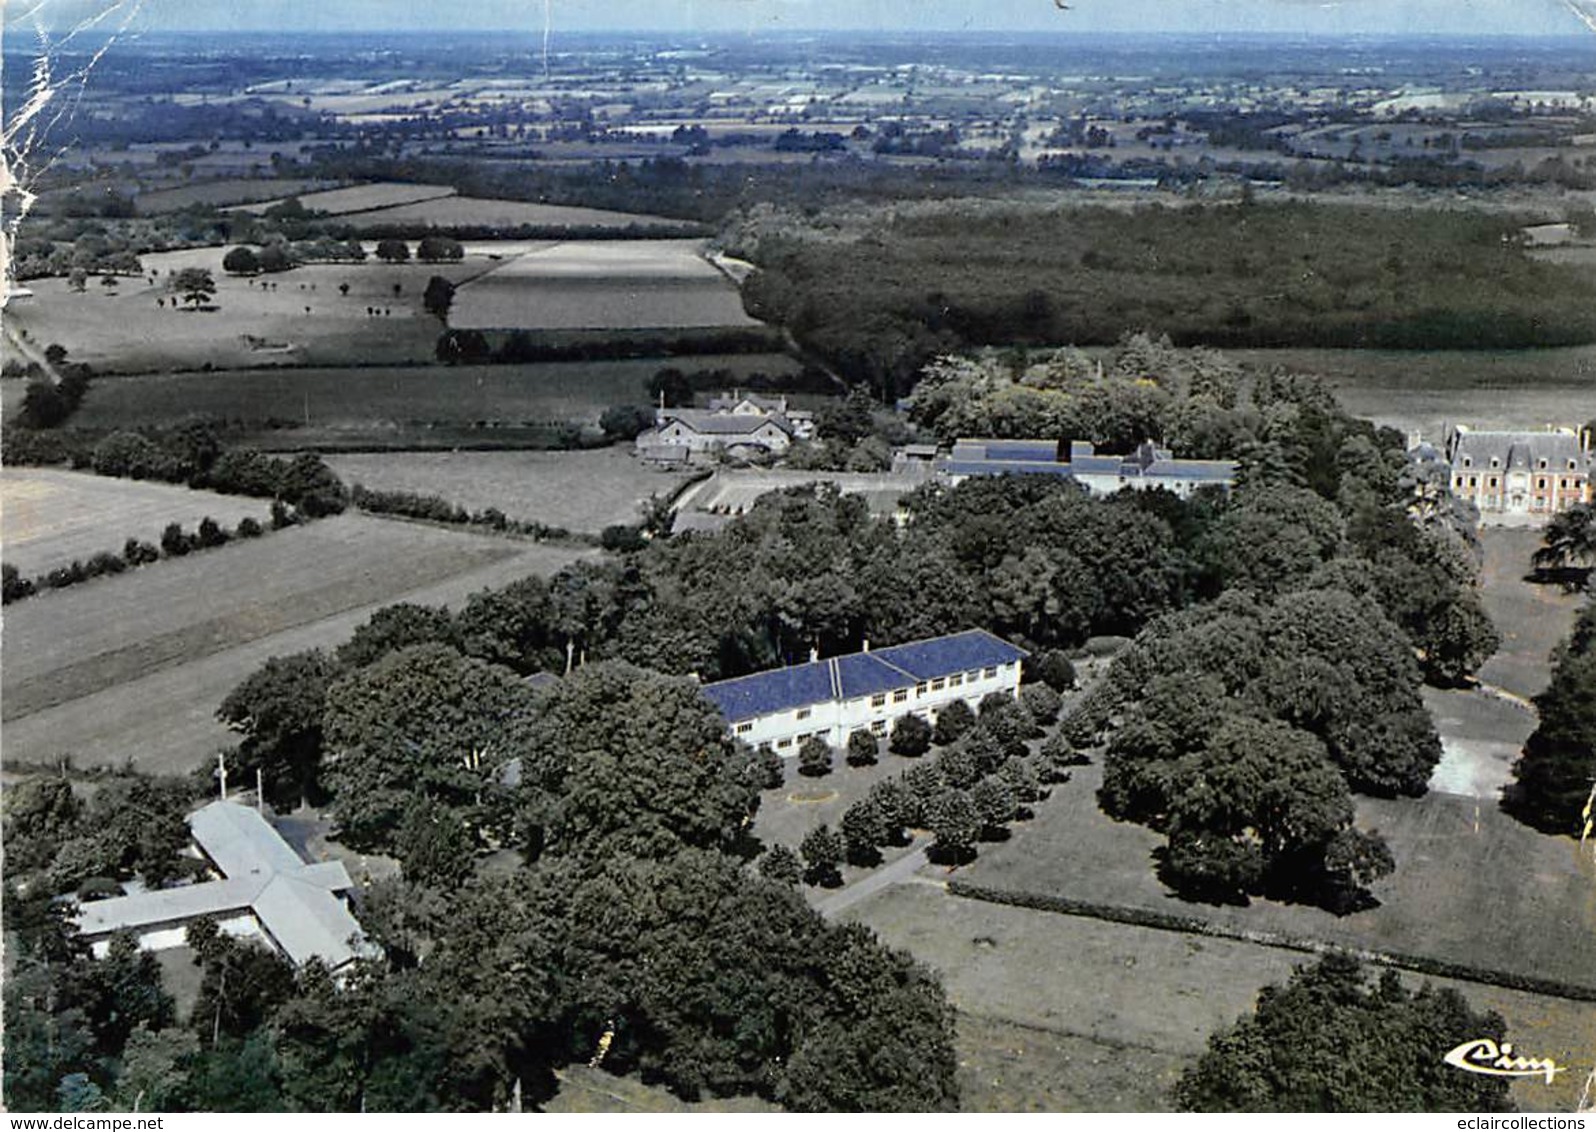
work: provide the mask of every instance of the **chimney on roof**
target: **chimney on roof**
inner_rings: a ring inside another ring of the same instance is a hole
[[[868,638],[865,638],[862,643],[862,651],[866,653],[870,652],[870,643]]]
[[[820,657],[818,648],[811,648],[810,653],[810,663],[816,663],[819,661]]]

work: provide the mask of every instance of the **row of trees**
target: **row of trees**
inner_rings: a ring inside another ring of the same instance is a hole
[[[1585,807],[1596,787],[1596,601],[1587,601],[1576,621],[1573,632],[1554,654],[1552,677],[1547,689],[1534,698],[1539,720],[1514,767],[1515,782],[1505,791],[1504,808],[1545,832],[1580,835],[1585,826]]]
[[[3,602],[7,604],[31,596],[42,589],[59,589],[97,577],[118,574],[161,559],[184,556],[192,551],[220,547],[235,538],[257,538],[265,532],[262,524],[252,517],[242,518],[232,533],[208,516],[203,518],[191,534],[175,522],[164,528],[158,546],[135,538],[128,538],[121,552],[101,552],[85,560],[77,559],[30,579],[23,576],[14,565],[7,563],[0,570],[3,575]],[[291,523],[292,519],[286,509],[279,504],[272,509],[272,528],[278,529]]]

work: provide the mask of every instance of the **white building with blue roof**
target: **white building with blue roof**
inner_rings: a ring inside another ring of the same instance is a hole
[[[833,747],[842,747],[853,730],[866,730],[885,737],[899,718],[915,713],[934,725],[938,711],[958,699],[975,708],[988,693],[1018,694],[1022,661],[1029,653],[983,630],[970,631],[872,650],[824,659],[815,656],[807,663],[706,684],[702,693],[721,711],[733,736],[756,746],[768,746],[783,756],[795,755],[805,739],[817,736]]]

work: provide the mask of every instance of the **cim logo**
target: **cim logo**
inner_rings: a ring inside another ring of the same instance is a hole
[[[1482,1038],[1464,1042],[1448,1052],[1444,1058],[1445,1063],[1465,1071],[1484,1075],[1523,1078],[1543,1076],[1547,1084],[1553,1083],[1554,1075],[1565,1070],[1552,1059],[1527,1058],[1514,1055],[1512,1043],[1504,1042],[1499,1046],[1492,1038]]]

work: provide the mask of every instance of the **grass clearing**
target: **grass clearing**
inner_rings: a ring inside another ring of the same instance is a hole
[[[1006,1111],[1027,1107],[1088,1111],[1161,1110],[1171,1106],[1169,1092],[1187,1063],[1205,1049],[1208,1035],[1250,1012],[1263,985],[1282,982],[1312,957],[1247,942],[1207,938],[955,898],[936,884],[923,882],[891,888],[854,908],[846,917],[871,927],[886,943],[906,949],[938,971],[958,1012],[958,1044],[964,1107],[969,1111]],[[1514,1082],[1514,1099],[1522,1108],[1538,1111],[1572,1111],[1596,1046],[1596,1012],[1587,1004],[1451,980],[1429,980],[1461,991],[1476,1009],[1494,1009],[1506,1019],[1515,1046],[1572,1067],[1549,1087],[1539,1080]],[[1425,980],[1404,973],[1410,987]]]
[[[359,483],[371,489],[436,495],[475,512],[493,506],[512,519],[537,522],[576,531],[597,532],[607,525],[637,522],[640,505],[652,494],[669,496],[690,477],[678,471],[661,471],[639,462],[623,446],[583,451],[520,452],[353,453],[330,456],[326,461],[347,484]]]
[[[0,467],[0,538],[6,563],[16,566],[24,576],[32,576],[102,552],[120,553],[127,538],[135,537],[156,544],[165,525],[175,522],[191,533],[206,516],[230,530],[245,516],[267,521],[270,508],[265,500],[207,492],[174,485],[111,478],[59,469]]]
[[[126,762],[152,772],[187,773],[235,739],[212,715],[227,693],[271,656],[341,644],[378,607],[399,601],[456,606],[472,593],[531,574],[547,574],[594,552],[576,547],[536,544],[359,515],[345,515],[269,535],[255,544],[229,546],[33,598],[6,610],[3,680],[6,760],[24,764],[53,763],[67,755],[83,765],[118,766]]]
[[[1055,790],[1032,821],[1015,825],[1010,841],[983,847],[979,859],[960,873],[966,881],[995,888],[1051,893],[1080,900],[1197,916],[1230,929],[1270,932],[1351,947],[1402,953],[1596,986],[1596,891],[1589,859],[1581,863],[1574,841],[1540,834],[1501,814],[1489,800],[1434,793],[1418,800],[1357,799],[1358,825],[1384,835],[1397,861],[1396,874],[1375,886],[1379,907],[1341,917],[1315,908],[1254,899],[1246,908],[1180,902],[1155,876],[1152,855],[1163,839],[1146,827],[1110,820],[1096,805],[1101,765],[1076,768],[1072,782]]]
[[[1596,345],[1549,349],[1498,351],[1399,351],[1319,349],[1227,350],[1226,354],[1263,372],[1276,365],[1329,378],[1342,404],[1353,414],[1406,431],[1417,429],[1428,439],[1440,440],[1447,425],[1463,423],[1479,428],[1542,428],[1548,423],[1581,424],[1596,415]]]
[[[618,329],[747,326],[760,325],[744,312],[737,286],[702,256],[703,242],[694,240],[562,241],[528,251],[461,287],[449,314],[452,327],[486,329]]]

